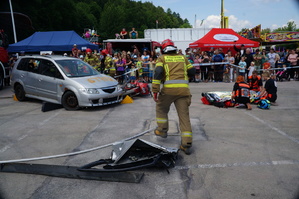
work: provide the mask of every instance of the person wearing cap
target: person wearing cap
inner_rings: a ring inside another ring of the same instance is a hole
[[[170,109],[171,104],[174,103],[178,114],[179,120],[179,124],[181,135],[181,144],[180,149],[188,155],[191,153],[192,139],[192,131],[190,119],[189,114],[189,107],[191,103],[191,95],[189,87],[189,77],[193,77],[195,74],[195,69],[185,56],[177,54],[177,48],[174,44],[172,40],[168,39],[161,43],[163,55],[159,56],[156,62],[156,66],[152,83],[153,98],[156,103],[156,115],[157,127],[154,132],[154,134],[163,138],[167,138],[167,134],[169,127],[168,113]],[[162,83],[164,87],[160,88]]]
[[[76,44],[74,44],[72,50],[72,57],[79,58],[79,52]]]
[[[234,50],[237,52],[241,52],[240,53],[241,58],[245,53],[246,51],[245,46],[243,43],[240,48],[237,48],[235,44],[234,46]]]

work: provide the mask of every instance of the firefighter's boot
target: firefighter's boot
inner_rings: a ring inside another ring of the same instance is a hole
[[[156,129],[154,132],[156,136],[159,136],[163,138],[167,138],[167,132],[161,131],[160,131]]]
[[[191,153],[191,147],[181,145],[180,147],[180,151],[181,149],[186,155],[190,155]]]
[[[181,145],[180,148],[185,154],[189,155],[191,154],[192,138],[193,137],[182,137]]]

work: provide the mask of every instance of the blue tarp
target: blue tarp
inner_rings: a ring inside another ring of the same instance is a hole
[[[23,51],[28,52],[51,51],[61,51],[65,52],[73,50],[72,49],[74,44],[77,44],[77,48],[81,50],[82,49],[91,48],[92,50],[97,49],[98,49],[98,45],[93,44],[79,36],[76,32],[72,31],[50,31],[48,32],[37,32],[35,33],[29,37],[21,41],[14,44],[9,45],[8,50],[8,52],[18,52]]]

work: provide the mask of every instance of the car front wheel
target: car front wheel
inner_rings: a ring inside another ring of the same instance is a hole
[[[18,86],[17,84],[14,90],[15,90],[15,95],[18,101],[24,101],[26,100],[25,93],[24,89],[22,85],[18,84]]]
[[[67,110],[78,110],[79,108],[78,100],[75,94],[75,93],[72,92],[72,91],[68,91],[63,95],[62,99],[62,103],[63,107]]]

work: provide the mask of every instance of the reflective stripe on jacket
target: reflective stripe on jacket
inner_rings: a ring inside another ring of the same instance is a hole
[[[192,68],[193,68],[192,64],[188,61],[186,57],[182,55],[172,54],[167,54],[159,57],[156,63],[156,68],[154,78],[152,82],[152,91],[155,92],[160,92],[160,85],[163,81],[164,84],[163,89],[166,92],[170,91],[168,92],[174,93],[168,89],[179,88],[178,93],[185,95],[190,92],[189,89],[189,83],[188,70]]]

